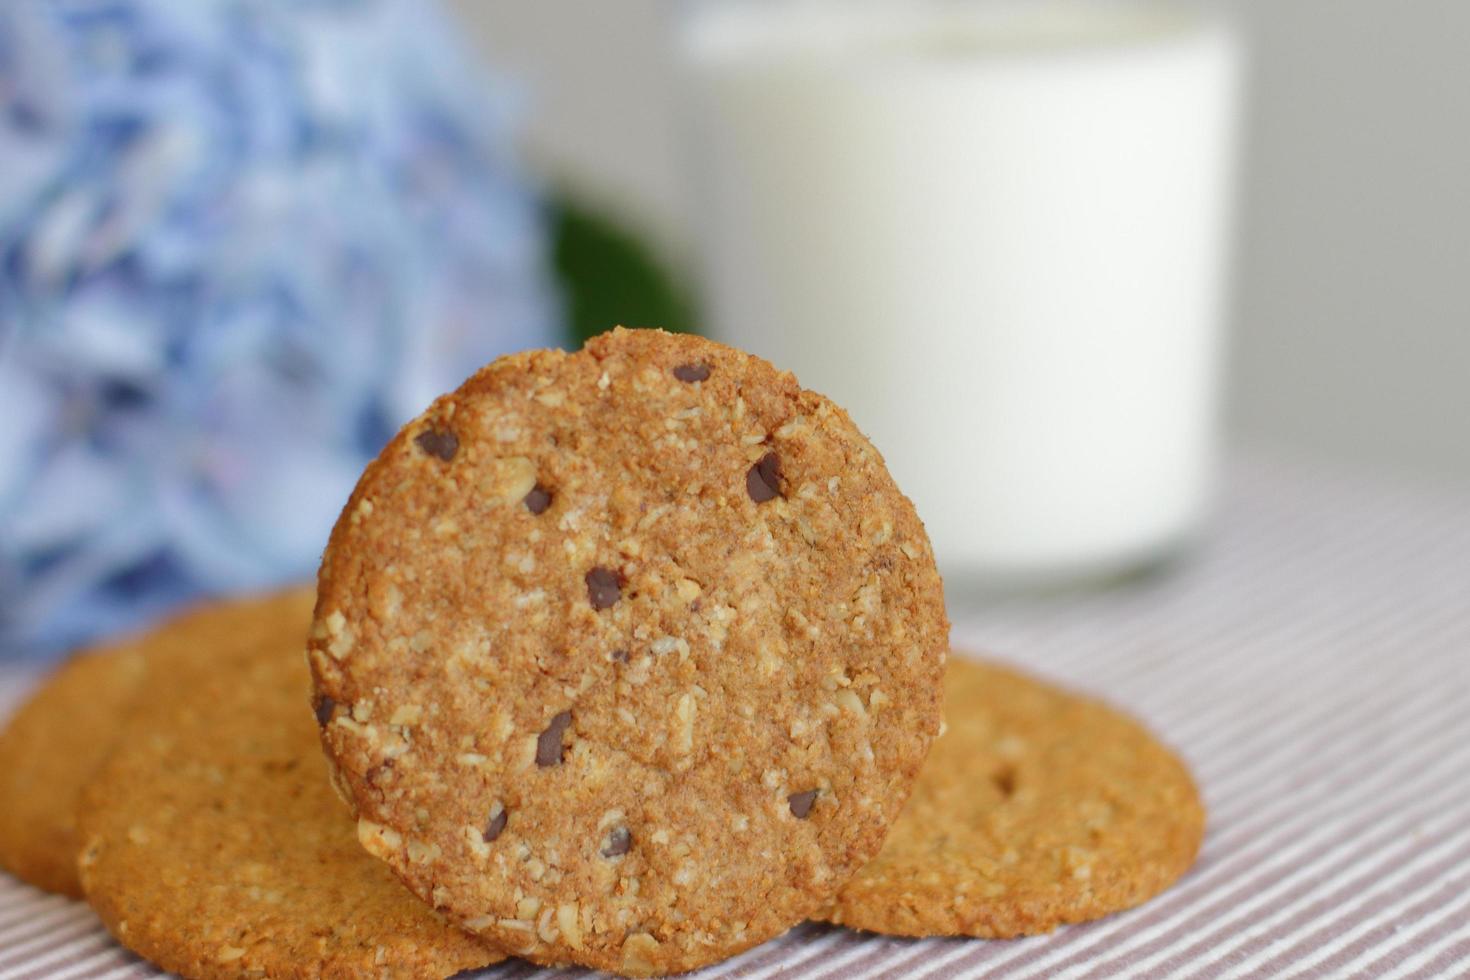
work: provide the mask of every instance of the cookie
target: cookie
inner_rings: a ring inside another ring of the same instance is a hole
[[[74,814],[78,792],[104,756],[144,670],[144,658],[134,644],[100,648],[71,657],[23,704],[0,734],[0,867],[38,888],[73,897],[82,896],[75,869],[78,850]]]
[[[1002,666],[953,657],[946,682],[946,733],[936,741],[912,796],[878,857],[842,887],[827,920],[854,928],[903,936],[964,935],[998,939],[1047,932],[1062,924],[1090,920],[1137,905],[1168,887],[1193,864],[1204,832],[1205,812],[1185,765],[1141,725],[1105,705]]]
[[[299,624],[308,621],[315,590],[305,588],[257,599],[203,604],[147,632],[77,654],[64,663],[11,718],[0,737],[0,866],[37,887],[75,897],[82,896],[76,873],[77,840],[75,825],[76,800],[81,788],[111,748],[117,730],[139,692],[146,689],[151,701],[166,701],[185,674],[215,662],[254,651],[263,636],[284,619]]]
[[[874,450],[841,410],[759,359],[697,337],[617,329],[577,352],[533,351],[495,361],[406,427],[367,469],[335,528],[323,561],[310,652],[325,746],[360,817],[360,839],[432,905],[515,954],[640,975],[690,970],[771,938],[825,906],[839,884],[874,854],[904,801],[939,723],[947,632],[941,586],[922,525]]]
[[[133,713],[118,732],[117,746],[83,791],[78,825],[83,845],[79,867],[87,898],[110,932],[124,945],[167,970],[191,977],[442,977],[503,958],[483,942],[446,924],[359,846],[350,814],[331,788],[309,702],[309,677],[300,655],[310,613],[300,608],[294,616],[273,622],[274,636],[250,657],[236,658],[180,682],[173,704]]]

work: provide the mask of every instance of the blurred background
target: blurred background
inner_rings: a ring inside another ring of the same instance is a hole
[[[952,582],[1030,584],[1128,573],[1166,558],[1202,533],[1223,457],[1260,451],[1464,491],[1470,484],[1470,97],[1470,6],[1456,0],[1240,0],[1207,8],[1168,3],[958,2],[915,5],[896,22],[885,4],[559,0],[258,0],[9,3],[0,14],[0,655],[48,653],[142,621],[199,594],[256,589],[310,575],[331,522],[362,466],[400,424],[491,357],[526,346],[569,345],[615,323],[701,330],[767,355],[849,406],[919,505]]]
[[[1239,0],[1219,6],[1235,15],[1249,59],[1242,138],[1237,246],[1230,309],[1232,374],[1227,395],[1229,429],[1236,439],[1267,441],[1332,459],[1470,483],[1470,285],[1464,274],[1470,254],[1470,128],[1466,66],[1470,61],[1470,6],[1455,0]],[[637,224],[673,266],[684,267],[695,235],[696,205],[687,172],[678,110],[677,59],[669,40],[681,6],[671,0],[556,0],[530,5],[507,0],[451,0],[478,47],[529,83],[537,110],[527,119],[526,143],[536,163]]]

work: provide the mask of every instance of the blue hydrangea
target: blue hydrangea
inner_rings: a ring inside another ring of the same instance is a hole
[[[556,313],[548,285],[543,222],[536,198],[510,154],[511,108],[503,89],[478,74],[434,5],[418,0],[5,0],[0,12],[0,652],[57,648],[138,623],[194,595],[262,588],[311,574],[337,511],[362,468],[398,425],[499,352],[555,342]]]

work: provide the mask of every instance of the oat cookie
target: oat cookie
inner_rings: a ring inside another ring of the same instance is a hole
[[[922,526],[873,449],[841,410],[759,359],[697,337],[618,329],[573,354],[539,350],[495,361],[408,425],[367,470],[339,520],[324,558],[310,652],[325,746],[359,815],[361,840],[426,900],[514,953],[641,975],[692,969],[768,939],[822,908],[840,883],[874,854],[903,802],[939,722],[947,631],[940,584]]]
[[[124,945],[169,971],[192,977],[441,977],[502,959],[489,945],[446,924],[359,846],[351,815],[331,788],[309,703],[309,678],[300,653],[310,614],[302,609],[275,641],[244,658],[189,676],[171,705],[133,714],[119,730],[117,746],[82,794],[79,825],[83,848],[79,867],[88,899],[111,933]]]
[[[842,887],[828,920],[856,928],[904,936],[955,935],[1001,938],[1040,933],[1135,906],[1168,887],[1192,864],[1202,839],[1205,814],[1194,783],[1182,762],[1139,724],[1099,702],[1070,693],[1006,667],[951,657],[946,684],[946,733],[936,741],[909,802],[878,857]]]
[[[37,689],[0,732],[0,866],[35,886],[74,897],[82,896],[76,873],[77,843],[75,817],[77,793],[111,748],[116,731],[141,690],[151,702],[166,701],[185,674],[236,656],[251,654],[285,620],[299,633],[310,615],[315,589],[304,588],[256,599],[205,603],[170,619],[154,629],[74,655]]]
[[[11,718],[0,738],[0,867],[34,886],[73,897],[82,896],[75,869],[77,846],[74,812],[80,787],[104,756],[144,670],[144,658],[133,643],[78,653],[62,665]]]

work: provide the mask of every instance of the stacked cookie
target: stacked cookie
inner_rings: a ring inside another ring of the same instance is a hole
[[[349,816],[331,789],[305,698],[308,679],[300,654],[315,592],[305,588],[269,597],[203,606],[121,646],[74,658],[19,711],[0,738],[0,813],[25,815],[0,825],[0,862],[27,880],[50,889],[86,898],[119,942],[165,969],[189,977],[284,976],[440,976],[496,962],[502,954],[443,922],[358,845]]]
[[[812,917],[897,934],[1018,935],[1128,907],[1164,887],[1186,868],[1199,843],[1203,817],[1187,772],[1140,728],[1105,709],[993,667],[951,666],[948,733],[930,756],[943,708],[948,627],[940,582],[921,523],[872,448],[841,410],[759,359],[701,339],[619,329],[573,354],[540,350],[495,361],[406,427],[365,472],[330,538],[310,617],[306,592],[204,609],[120,650],[74,662],[0,736],[0,802],[29,801],[31,826],[57,826],[45,848],[0,848],[0,862],[50,888],[69,889],[68,858],[79,854],[80,884],[115,937],[160,965],[190,976],[320,974],[444,975],[510,955],[643,976],[684,971],[726,958]],[[86,711],[92,686],[109,691],[92,736],[46,762],[45,728]]]

